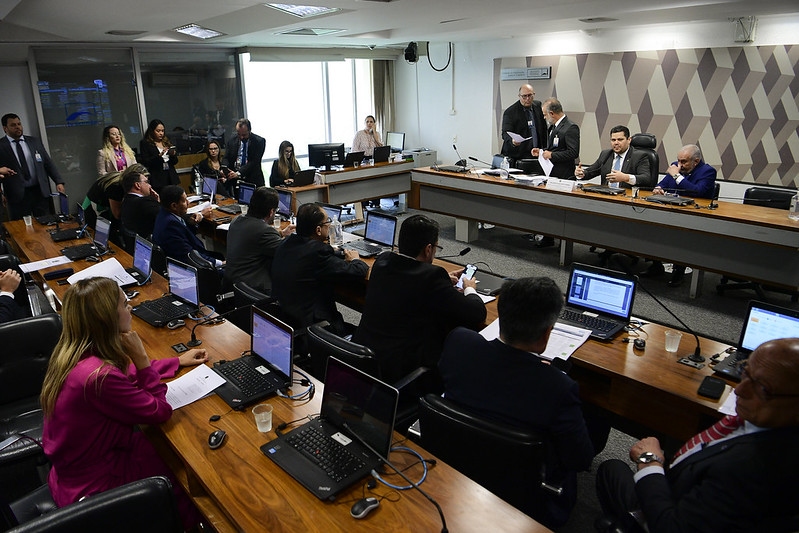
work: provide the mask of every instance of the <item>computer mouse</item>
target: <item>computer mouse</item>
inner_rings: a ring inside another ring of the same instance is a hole
[[[185,321],[181,319],[177,319],[171,321],[166,324],[167,328],[172,330],[177,329],[184,326],[185,325]]]
[[[225,430],[216,430],[209,435],[208,442],[210,449],[217,449],[222,446],[225,440],[226,434]]]
[[[368,497],[356,501],[353,505],[350,512],[352,517],[359,519],[366,517],[370,512],[379,506],[379,501],[373,497]]]
[[[646,345],[646,341],[645,340],[640,338],[637,338],[633,340],[634,348],[640,350],[644,350]]]

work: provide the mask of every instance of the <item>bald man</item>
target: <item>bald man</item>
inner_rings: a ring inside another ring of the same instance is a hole
[[[727,417],[690,441],[668,461],[657,439],[651,436],[634,444],[630,451],[630,459],[634,462],[635,476],[624,462],[614,459],[602,463],[597,473],[597,490],[604,512],[624,526],[626,531],[641,531],[641,524],[646,524],[650,533],[681,531],[762,531],[775,532],[799,530],[799,377],[799,338],[790,338],[764,342],[749,357],[741,382],[735,389],[737,400],[735,417]]]
[[[518,94],[519,100],[507,108],[503,113],[502,130],[503,147],[500,153],[514,160],[532,158],[531,149],[544,147],[546,140],[546,125],[540,101],[535,100],[535,92],[532,85],[526,84],[520,87]],[[522,142],[513,141],[507,132],[512,132],[529,139]]]

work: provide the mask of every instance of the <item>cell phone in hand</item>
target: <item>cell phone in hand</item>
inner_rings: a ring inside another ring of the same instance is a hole
[[[456,288],[463,290],[463,283],[464,279],[471,280],[475,274],[477,270],[476,266],[471,264],[467,264],[463,273],[460,277],[457,284],[456,283]]]

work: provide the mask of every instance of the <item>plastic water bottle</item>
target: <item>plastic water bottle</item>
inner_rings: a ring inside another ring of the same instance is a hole
[[[194,171],[194,178],[195,190],[196,194],[201,194],[202,192],[203,178],[201,174],[197,168],[195,166]]]
[[[509,161],[507,157],[504,157],[500,167],[500,175],[502,179],[508,179],[509,177],[509,171],[510,165]]]
[[[330,225],[329,232],[329,242],[332,247],[336,248],[340,248],[343,244],[343,233],[342,226],[338,219],[333,219]]]
[[[790,207],[788,214],[789,219],[799,221],[799,192],[793,196],[791,200]]]

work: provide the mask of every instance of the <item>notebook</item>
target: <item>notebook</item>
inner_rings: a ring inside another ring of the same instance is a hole
[[[355,163],[359,163],[363,160],[364,156],[364,152],[362,150],[357,152],[349,152],[345,158],[343,165],[343,167],[354,167]]]
[[[374,163],[388,162],[391,154],[391,146],[383,146],[374,148],[373,157]]]
[[[311,185],[313,184],[315,179],[316,169],[308,169],[296,172],[291,187],[297,187]]]
[[[214,391],[232,408],[241,408],[274,394],[277,390],[288,388],[291,384],[293,364],[293,329],[257,307],[252,306],[252,323],[251,350],[249,355],[214,366],[213,370],[227,382]]]
[[[357,435],[385,457],[389,457],[399,393],[396,389],[330,356],[328,360],[320,416],[313,420],[261,446],[262,452],[318,498],[333,500],[338,493],[356,483],[380,465],[381,460],[354,436]],[[340,459],[328,460],[327,455],[332,455]]]
[[[292,215],[292,211],[291,207],[292,203],[292,193],[285,190],[277,189],[279,197],[279,201],[278,206],[277,213],[286,219],[290,218]]]
[[[566,303],[560,315],[559,322],[591,330],[591,337],[607,341],[628,324],[631,315],[636,286],[635,276],[598,267],[573,262],[566,299]]]
[[[203,181],[201,194],[203,200],[210,200],[212,203],[215,200],[218,182],[216,178],[205,176],[203,176]]]
[[[329,204],[320,204],[325,211],[328,217],[332,220],[336,220],[340,221],[341,215],[343,210],[344,209],[340,206]]]
[[[143,284],[150,278],[150,267],[152,256],[152,244],[141,236],[137,235],[135,240],[133,262],[133,267],[125,269],[136,281],[139,286]]]
[[[61,253],[72,261],[76,261],[84,259],[90,256],[101,255],[105,253],[107,249],[109,233],[110,233],[110,221],[98,216],[96,220],[95,236],[92,244],[84,244],[68,247],[61,250]]]
[[[238,183],[237,203],[218,207],[218,210],[230,214],[237,214],[241,212],[241,205],[250,205],[250,201],[256,187],[254,184],[243,182]]]
[[[78,205],[75,219],[78,224],[78,228],[58,229],[49,234],[54,242],[60,242],[68,240],[72,240],[81,238],[86,230],[85,214],[82,207],[79,203]]]
[[[197,272],[195,268],[167,258],[167,267],[169,282],[169,293],[157,299],[143,302],[132,309],[131,313],[154,327],[162,327],[172,320],[185,318],[189,315],[198,311],[199,307]]]
[[[389,250],[393,249],[397,223],[397,218],[393,216],[387,215],[373,211],[366,211],[366,217],[364,239],[352,241],[344,244],[344,248],[357,251],[361,257],[372,257]]]
[[[685,206],[694,204],[694,200],[690,198],[686,198],[678,196],[666,195],[650,195],[645,198],[646,201],[668,205],[679,206]]]
[[[625,195],[626,193],[624,188],[618,187],[614,187],[599,185],[583,185],[582,188],[583,192],[611,195]]]
[[[741,363],[746,360],[753,351],[764,342],[775,339],[799,337],[799,311],[781,307],[768,303],[751,300],[749,304],[738,344],[735,349],[722,361],[714,366],[714,372],[726,378],[736,381],[741,381]]]
[[[53,225],[66,220],[69,215],[69,205],[68,196],[64,193],[51,193],[51,198],[55,199],[57,197],[59,201],[58,206],[58,214],[49,214],[35,217],[38,222],[43,225]]]

